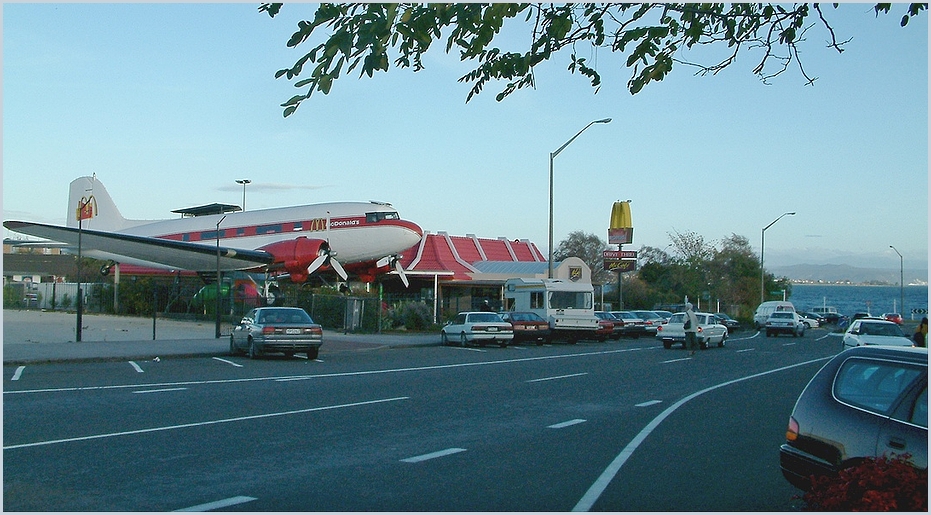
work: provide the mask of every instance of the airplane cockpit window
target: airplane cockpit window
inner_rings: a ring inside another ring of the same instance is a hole
[[[366,214],[366,223],[375,223],[379,222],[383,220],[398,220],[399,216],[397,212],[371,212]]]

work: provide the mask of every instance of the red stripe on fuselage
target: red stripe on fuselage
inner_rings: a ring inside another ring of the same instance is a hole
[[[277,234],[292,234],[298,232],[326,232],[326,218],[318,218],[309,220],[271,223],[229,228],[220,228],[219,237],[223,239],[258,236]],[[330,231],[366,227],[384,227],[388,226],[406,228],[422,236],[422,229],[414,223],[398,219],[389,219],[372,222],[367,222],[365,216],[352,216],[354,217],[331,218],[330,223]],[[162,239],[190,242],[213,241],[217,239],[217,231],[213,229],[169,234],[155,237]]]

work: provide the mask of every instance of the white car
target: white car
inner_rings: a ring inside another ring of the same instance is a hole
[[[728,336],[728,331],[726,327],[718,322],[717,318],[714,314],[697,312],[695,314],[698,325],[696,336],[701,349],[706,349],[711,345],[723,347]],[[670,349],[674,343],[681,343],[685,348],[685,334],[684,325],[686,318],[686,313],[676,313],[671,316],[668,322],[657,327],[656,338],[661,341],[665,349]]]
[[[905,335],[900,327],[893,322],[879,319],[859,319],[851,323],[843,337],[843,345],[845,349],[853,347],[868,345],[901,346],[913,346],[913,341]]]
[[[800,319],[807,329],[818,328],[820,324],[817,319],[810,317],[803,313],[798,313]]]
[[[497,313],[489,312],[462,312],[457,315],[456,319],[446,324],[441,331],[441,340],[443,345],[449,345],[453,342],[457,342],[461,346],[465,346],[471,343],[477,343],[483,346],[487,343],[496,343],[502,347],[506,347],[514,338],[513,327],[510,323],[504,321]]]
[[[775,311],[769,315],[765,322],[764,326],[767,337],[785,333],[800,337],[804,336],[806,327],[799,316],[795,311]]]

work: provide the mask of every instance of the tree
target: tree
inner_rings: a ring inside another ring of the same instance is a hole
[[[593,283],[605,283],[612,279],[613,273],[604,270],[604,264],[603,252],[607,247],[607,243],[595,234],[587,234],[581,231],[573,231],[567,237],[559,243],[554,251],[554,261],[560,261],[573,256],[582,259],[591,269]]]
[[[800,63],[798,45],[806,40],[807,31],[820,26],[827,34],[828,46],[842,52],[847,39],[839,41],[820,4],[796,4],[790,8],[777,4],[549,4],[320,4],[312,21],[301,20],[286,45],[293,48],[306,42],[319,29],[327,31],[323,40],[288,68],[280,69],[275,76],[291,80],[301,78],[305,66],[313,66],[309,75],[294,82],[303,91],[282,104],[286,118],[317,90],[327,95],[340,74],[358,69],[361,76],[389,70],[391,60],[397,68],[425,69],[422,57],[432,44],[445,39],[445,52],[458,51],[461,61],[475,62],[475,68],[458,80],[472,84],[467,103],[491,81],[507,81],[496,97],[500,101],[518,89],[534,86],[534,67],[554,57],[560,50],[569,49],[568,72],[587,78],[597,93],[602,76],[579,52],[586,47],[606,48],[625,57],[625,67],[632,69],[627,88],[634,95],[650,82],[663,80],[676,63],[696,68],[699,74],[715,74],[734,63],[740,51],[755,51],[761,54],[753,71],[764,83],[795,65],[808,84],[814,82]],[[529,48],[506,51],[495,45],[507,21],[520,17],[530,26]],[[729,48],[728,54],[721,60],[704,65],[683,59],[684,51],[707,45]],[[927,8],[927,4],[909,3],[900,23],[904,27],[911,18]],[[279,13],[282,3],[263,3],[258,9],[272,17]],[[889,13],[893,4],[875,4],[876,15]]]

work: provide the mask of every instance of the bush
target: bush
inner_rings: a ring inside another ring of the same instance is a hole
[[[432,308],[423,302],[405,302],[397,308],[397,314],[402,325],[408,330],[421,331],[431,326],[433,322],[433,315]]]
[[[927,511],[928,484],[927,470],[916,469],[911,463],[909,454],[899,456],[872,458],[868,459],[857,465],[841,470],[836,476],[812,477],[811,489],[801,497],[807,505],[804,511]]]

